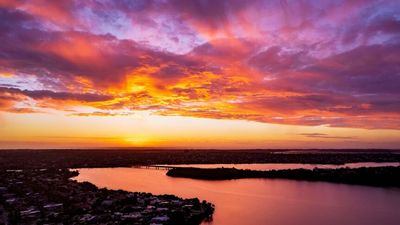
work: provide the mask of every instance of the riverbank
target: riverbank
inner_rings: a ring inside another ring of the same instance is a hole
[[[205,223],[201,225],[258,225],[262,224],[273,225],[288,225],[299,224],[315,225],[328,224],[353,225],[375,225],[379,224],[392,225],[398,225],[400,218],[398,211],[400,207],[400,188],[384,188],[356,185],[345,185],[327,182],[308,182],[283,179],[252,179],[218,180],[220,181],[179,178],[173,178],[165,175],[168,170],[163,170],[139,168],[79,168],[80,175],[74,179],[80,182],[88,181],[99,187],[104,187],[115,190],[121,189],[129,191],[150,192],[154,194],[162,194],[167,193],[186,198],[194,198],[205,199],[216,205],[212,223]]]
[[[197,225],[211,217],[214,211],[214,205],[205,201],[200,202],[198,198],[184,199],[171,195],[154,195],[149,193],[108,190],[104,188],[100,189],[88,182],[79,182],[69,179],[78,175],[78,171],[71,171],[67,169],[58,169],[52,170],[43,169],[39,170],[0,171],[0,207],[5,211],[0,218],[0,224],[111,224],[147,224],[182,225],[186,224]]]
[[[315,169],[311,170],[305,169],[299,169],[277,170],[266,171],[244,170],[232,168],[215,168],[211,169],[203,168],[176,168],[170,169],[166,176],[208,180],[223,180],[247,178],[258,178],[281,179],[286,179],[312,181],[324,181],[338,183],[352,184],[387,187],[400,187],[400,167],[376,167],[374,168],[360,168],[352,169],[348,168],[330,169]]]

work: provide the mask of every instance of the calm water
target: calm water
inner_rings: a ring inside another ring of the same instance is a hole
[[[220,168],[222,167],[227,168],[247,169],[256,170],[270,170],[274,169],[276,170],[281,169],[279,170],[286,169],[302,169],[325,168],[329,169],[344,168],[346,167],[351,168],[370,167],[391,166],[400,166],[400,162],[385,162],[381,163],[371,162],[362,162],[358,163],[349,163],[341,165],[323,164],[316,164],[286,163],[288,164],[280,163],[272,163],[268,164],[264,163],[248,164],[188,164],[166,165],[159,165],[162,166],[189,167],[206,168]]]
[[[324,225],[400,225],[400,189],[390,189],[318,182],[263,179],[246,179],[222,181],[207,181],[182,178],[172,178],[165,175],[166,170],[131,168],[97,168],[93,169],[80,169],[80,174],[76,179],[80,181],[89,181],[100,187],[105,187],[113,189],[123,189],[129,191],[150,192],[154,194],[172,194],[186,198],[198,197],[216,204],[216,209],[213,222],[207,224],[210,225]]]

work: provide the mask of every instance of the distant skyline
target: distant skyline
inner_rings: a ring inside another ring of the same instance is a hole
[[[0,148],[85,148],[118,147],[221,148],[292,148],[296,149],[315,148],[379,148],[400,149],[400,0],[311,1],[255,0],[251,1],[233,0],[155,0],[131,1],[93,0],[84,1],[64,0],[0,0]]]

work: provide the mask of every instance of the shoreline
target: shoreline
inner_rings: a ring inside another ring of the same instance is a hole
[[[251,178],[280,179],[284,179],[310,181],[321,181],[335,183],[350,184],[371,186],[380,187],[400,187],[400,166],[396,167],[392,167],[375,167],[367,168],[365,167],[352,169],[348,168],[328,169],[298,169],[276,170],[265,171],[237,169],[233,168],[197,168],[191,167],[182,168],[184,167],[170,169],[166,175],[172,177],[186,178],[206,180],[225,180]]]
[[[231,164],[278,163],[322,164],[341,165],[346,163],[369,162],[400,162],[400,154],[392,152],[377,152],[373,153],[369,152],[323,152],[319,151],[304,153],[305,152],[280,153],[267,151],[245,150],[173,150],[153,150],[149,151],[109,150],[76,150],[72,151],[64,150],[4,150],[0,152],[0,169],[30,169],[53,168],[84,168],[117,167],[129,167],[137,165],[187,164]]]
[[[79,182],[71,179],[79,174],[77,170],[59,169],[49,169],[45,170],[0,171],[0,204],[5,210],[7,217],[6,224],[56,224],[60,223],[77,224],[150,224],[155,223],[169,225],[198,225],[205,221],[212,219],[215,206],[205,200],[201,201],[197,198],[185,199],[172,195],[155,195],[144,192],[131,192],[120,190],[112,190],[104,188],[99,188],[90,182]]]

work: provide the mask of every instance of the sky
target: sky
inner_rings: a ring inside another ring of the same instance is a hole
[[[112,147],[227,148],[400,148],[400,0],[321,0],[317,1],[251,0],[84,0],[0,0],[0,148],[89,148]]]

